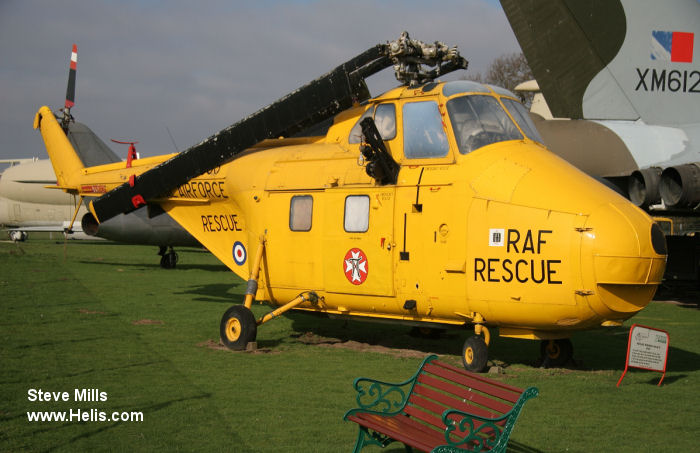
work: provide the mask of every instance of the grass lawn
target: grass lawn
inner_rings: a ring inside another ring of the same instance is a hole
[[[399,382],[413,374],[424,355],[435,353],[458,365],[462,342],[472,333],[452,330],[436,339],[414,337],[408,327],[324,319],[298,313],[282,317],[259,328],[257,353],[232,352],[217,346],[220,315],[231,305],[240,301],[246,285],[207,252],[194,249],[181,249],[177,270],[161,270],[155,248],[74,241],[67,242],[32,238],[21,245],[0,242],[0,451],[155,451],[316,452],[352,451],[357,427],[341,420],[345,411],[355,406],[352,382],[358,375]],[[661,387],[655,386],[662,374],[637,370],[629,371],[620,388],[615,387],[623,369],[630,321],[622,328],[578,333],[573,337],[577,367],[562,369],[540,369],[535,366],[540,344],[494,337],[489,356],[505,370],[495,378],[519,387],[538,386],[541,395],[527,403],[514,429],[509,451],[519,452],[696,450],[700,434],[700,310],[693,300],[691,306],[654,302],[632,321],[670,331],[669,370]],[[142,412],[143,421],[101,421],[29,422],[27,411],[79,411],[90,414]],[[69,401],[29,401],[38,390],[69,393]],[[107,400],[75,402],[75,389],[93,389]],[[270,309],[256,304],[254,311],[258,317]],[[405,451],[399,443],[383,451]]]

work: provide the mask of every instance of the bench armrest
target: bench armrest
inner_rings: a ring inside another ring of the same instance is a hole
[[[442,415],[442,420],[445,425],[445,437],[447,445],[452,447],[469,446],[469,451],[480,451],[484,450],[499,451],[504,451],[513,427],[525,402],[529,399],[538,395],[538,388],[530,387],[521,394],[518,400],[509,411],[498,417],[490,418],[476,415],[454,409],[445,410]],[[456,435],[455,431],[466,433],[463,435]],[[481,422],[475,429],[475,421]],[[459,436],[456,440],[454,436]]]
[[[405,406],[416,382],[417,377],[426,363],[437,358],[434,354],[425,358],[418,370],[412,377],[402,382],[396,383],[391,383],[368,378],[360,377],[355,379],[353,385],[357,393],[356,400],[358,407],[349,411],[345,414],[344,419],[356,412],[366,412],[384,415],[394,415],[400,413]]]

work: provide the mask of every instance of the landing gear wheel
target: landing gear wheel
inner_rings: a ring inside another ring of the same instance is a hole
[[[560,367],[565,365],[572,359],[573,351],[573,346],[571,340],[567,338],[568,339],[545,340],[541,342],[541,348],[542,367],[546,368],[553,367]]]
[[[223,344],[228,348],[232,350],[240,350],[245,349],[247,344],[255,340],[257,332],[257,324],[254,316],[250,310],[242,305],[234,305],[227,310],[222,317],[220,325],[220,337]]]
[[[465,341],[462,352],[462,362],[466,370],[473,372],[479,372],[483,371],[487,363],[488,355],[488,347],[482,337],[474,335],[470,337]]]
[[[10,239],[14,242],[23,242],[27,239],[28,235],[26,232],[17,230],[13,230],[9,232],[9,234]]]
[[[165,247],[161,247],[161,251],[158,253],[162,256],[160,263],[161,267],[165,269],[173,269],[175,268],[179,258],[177,254],[171,246],[166,253]]]

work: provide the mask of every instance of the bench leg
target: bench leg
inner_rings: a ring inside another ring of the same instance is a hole
[[[360,453],[360,452],[364,446],[365,442],[365,440],[368,435],[366,428],[360,426],[358,432],[358,434],[355,446],[353,453]]]
[[[384,448],[395,440],[374,431],[370,432],[365,426],[359,426],[358,435],[353,453],[359,453],[365,445],[376,445],[382,448]],[[406,446],[407,452],[411,453],[410,447]]]

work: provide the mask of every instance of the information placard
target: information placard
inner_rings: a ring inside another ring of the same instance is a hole
[[[665,375],[669,343],[669,333],[663,330],[637,324],[635,324],[630,328],[626,363],[625,369],[617,384],[619,386],[629,367],[661,372],[663,374],[658,384],[660,387]]]

